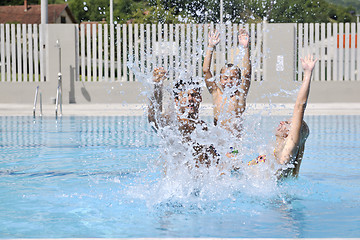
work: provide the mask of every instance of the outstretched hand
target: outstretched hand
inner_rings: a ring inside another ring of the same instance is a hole
[[[215,30],[213,33],[209,32],[208,38],[209,36],[209,41],[208,46],[211,47],[215,47],[220,41],[220,37],[219,39],[220,33],[217,31],[219,30]]]
[[[315,60],[314,57],[310,54],[305,57],[306,58],[301,58],[302,67],[304,71],[308,71],[312,72],[313,69],[318,59],[316,58]]]
[[[162,83],[164,81],[166,74],[166,70],[162,67],[158,67],[153,70],[153,82],[158,83]]]
[[[248,32],[244,29],[240,29],[239,31],[238,38],[239,44],[244,47],[248,47],[248,46],[250,39]]]

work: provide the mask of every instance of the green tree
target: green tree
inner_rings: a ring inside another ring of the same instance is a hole
[[[148,13],[145,13],[140,9],[130,16],[132,17],[134,23],[141,23],[148,24],[159,23],[161,24],[166,23],[171,24],[180,23],[179,17],[174,14],[173,9],[166,10],[162,7],[157,6],[153,6],[144,11]]]
[[[223,22],[242,23],[260,22],[264,20],[271,22],[348,22],[356,20],[356,12],[360,5],[360,0],[223,0],[224,11]],[[129,21],[137,23],[207,23],[211,22],[220,23],[220,0],[196,1],[190,0],[114,0],[114,23],[125,23]],[[48,0],[49,4],[58,3],[68,3],[73,14],[78,21],[102,21],[104,18],[109,24],[110,20],[110,13],[109,0]],[[1,0],[0,5],[22,5],[25,0]],[[28,4],[40,4],[42,0],[28,0]],[[327,1],[335,2],[344,5],[342,6],[336,5]]]
[[[80,21],[101,21],[104,19],[108,22],[110,22],[110,0],[81,0],[83,1],[75,0],[68,0],[69,6],[75,17]],[[113,10],[114,18],[114,22],[123,23],[131,19],[133,15],[137,12],[137,9],[143,9],[147,5],[147,1],[122,0],[114,0]]]
[[[353,8],[349,11],[355,10],[359,15],[360,11],[360,1],[358,0],[326,0],[329,2],[334,4],[343,6],[344,7],[350,7]]]
[[[320,22],[341,21],[339,22],[355,21],[355,13],[354,9],[347,9],[343,7],[330,4],[324,0],[224,0],[224,22],[242,23],[245,22],[256,22],[264,20],[271,22]],[[174,8],[174,14],[184,14],[191,17],[194,21],[199,23],[208,22],[219,22],[220,15],[219,17],[220,8],[218,0],[209,1],[200,3],[189,0],[162,0],[162,3],[166,9]]]

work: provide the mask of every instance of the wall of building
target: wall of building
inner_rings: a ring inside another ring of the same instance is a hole
[[[59,17],[57,18],[55,23],[57,24],[61,24],[62,23],[61,21],[61,17],[64,17],[65,19],[65,23],[71,24],[73,23],[71,19],[67,13],[66,11],[63,11]]]

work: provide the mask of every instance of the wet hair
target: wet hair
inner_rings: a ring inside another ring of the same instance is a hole
[[[239,79],[241,78],[241,69],[237,66],[231,63],[226,63],[228,64],[224,64],[226,65],[222,67],[220,71],[220,74],[223,74],[224,73],[226,69],[230,68],[231,69],[237,70]]]
[[[187,79],[180,79],[175,82],[173,90],[173,94],[175,99],[178,99],[178,96],[180,92],[186,91],[190,89],[192,89],[198,92],[201,92],[201,87],[199,81],[192,79],[194,78],[191,78]]]

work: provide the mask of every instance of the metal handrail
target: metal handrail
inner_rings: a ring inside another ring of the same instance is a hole
[[[58,108],[60,104],[60,116],[62,116],[62,82],[61,65],[61,46],[59,41],[57,38],[55,48],[56,46],[59,50],[59,65],[58,80],[58,84],[56,96],[56,100],[55,115],[56,119],[58,116]]]
[[[36,115],[36,110],[37,100],[39,93],[39,86],[36,87],[34,102],[33,109],[33,117],[37,116]],[[40,91],[40,103],[39,101],[40,107],[40,116],[42,116],[42,95]]]
[[[62,116],[62,83],[61,85],[62,79],[61,81],[62,77],[62,74],[60,73],[58,73],[58,84],[56,96],[56,100],[55,115],[57,119],[58,115],[58,108],[60,104],[60,112],[59,116]]]

